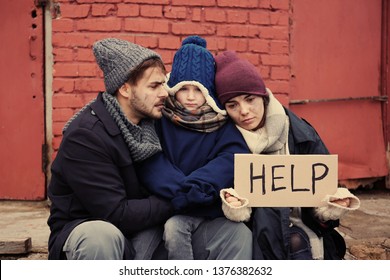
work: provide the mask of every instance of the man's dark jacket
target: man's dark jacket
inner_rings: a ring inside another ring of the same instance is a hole
[[[133,233],[149,227],[164,223],[168,217],[172,215],[172,207],[170,203],[154,196],[150,196],[140,184],[136,175],[129,150],[118,127],[104,106],[101,94],[99,94],[96,100],[79,115],[70,125],[65,132],[57,155],[52,166],[52,176],[48,191],[48,196],[51,202],[51,212],[48,221],[51,232],[49,239],[49,259],[65,259],[62,248],[71,231],[82,222],[90,220],[103,220],[111,223],[121,230],[126,237],[130,237]],[[133,250],[129,241],[127,241],[124,259],[131,259],[133,255]]]
[[[265,207],[263,208],[255,208],[253,217],[254,255],[254,259],[289,259],[289,242],[290,208],[284,207]],[[285,109],[290,122],[288,142],[290,154],[329,154],[328,150],[315,130],[309,123],[295,115],[295,114],[287,109]],[[319,236],[323,237],[324,245],[324,259],[342,259],[345,253],[345,241],[337,232],[334,227],[338,226],[339,221],[330,221],[325,223],[321,223],[313,216],[313,208],[302,208],[302,220],[308,226]]]

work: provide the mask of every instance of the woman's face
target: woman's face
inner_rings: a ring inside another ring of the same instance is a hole
[[[235,123],[242,128],[248,130],[254,130],[258,129],[263,118],[264,112],[264,101],[261,96],[253,95],[241,95],[231,99],[225,103],[225,108],[228,114]]]

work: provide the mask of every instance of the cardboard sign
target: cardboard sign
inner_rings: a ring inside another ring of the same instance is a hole
[[[249,199],[249,206],[254,207],[313,207],[322,205],[322,200],[326,195],[335,193],[338,185],[338,159],[337,155],[270,155],[248,154],[235,154],[235,161],[234,188],[240,196]]]

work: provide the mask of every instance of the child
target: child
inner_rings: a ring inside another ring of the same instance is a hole
[[[217,228],[219,232],[209,238],[217,242],[219,247],[222,251],[207,252],[206,259],[252,259],[252,242],[250,230],[242,223],[235,223],[223,217],[219,195],[221,189],[233,186],[234,166],[234,153],[249,153],[244,140],[233,124],[226,118],[226,111],[221,109],[215,98],[214,78],[215,76],[214,59],[212,55],[206,48],[206,41],[198,36],[191,36],[182,41],[182,46],[175,55],[172,67],[172,71],[168,76],[167,89],[169,94],[163,112],[163,118],[156,125],[164,153],[159,153],[141,164],[139,170],[140,179],[151,192],[171,200],[177,214],[167,221],[164,228],[164,239],[169,259],[194,259],[201,257],[197,251],[196,243],[192,239],[195,235],[197,227],[206,223],[210,223],[210,227]]]

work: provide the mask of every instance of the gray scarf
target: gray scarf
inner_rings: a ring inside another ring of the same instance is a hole
[[[129,149],[133,161],[138,162],[146,159],[152,156],[162,150],[159,140],[155,130],[153,120],[147,119],[141,120],[140,125],[135,125],[130,122],[124,114],[116,98],[105,92],[102,95],[104,104],[107,110],[119,128],[124,139]],[[63,132],[68,128],[71,122],[96,100],[96,98],[86,105],[68,121],[64,127]]]

